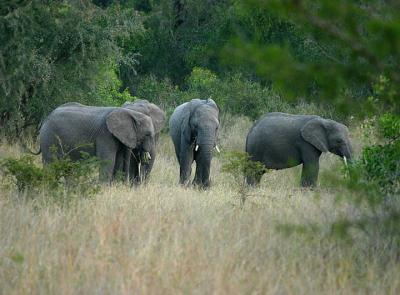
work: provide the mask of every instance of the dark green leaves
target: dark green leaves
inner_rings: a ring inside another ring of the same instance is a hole
[[[77,101],[89,104],[99,104],[99,89],[107,87],[109,79],[103,75],[123,62],[129,68],[135,67],[135,61],[133,53],[126,55],[118,45],[126,38],[131,37],[142,30],[139,16],[131,9],[120,10],[118,6],[112,6],[106,9],[102,9],[92,4],[90,0],[78,1],[19,1],[16,0],[1,4],[0,27],[0,123],[5,129],[8,134],[13,135],[30,125],[36,125],[53,109],[60,104],[67,101]]]

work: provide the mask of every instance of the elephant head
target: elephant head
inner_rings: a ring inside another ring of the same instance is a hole
[[[162,110],[156,105],[146,100],[136,100],[133,102],[127,102],[122,105],[122,109],[123,108],[136,111],[146,115],[150,117],[153,123],[155,135],[155,142],[159,141],[158,140],[159,134],[164,126],[166,118],[164,111]],[[156,155],[155,144],[154,147],[150,152],[150,161],[143,161],[143,156],[136,150],[133,157],[130,157],[130,164],[122,169],[125,171],[129,171],[129,174],[135,183],[139,183],[143,180],[147,180],[149,175],[151,171],[155,160]],[[138,162],[145,164],[142,165],[140,171],[137,171],[136,168]],[[121,170],[120,166],[117,170]],[[129,165],[129,170],[127,168]]]
[[[204,101],[195,99],[190,102],[189,109],[185,115],[182,124],[182,136],[187,143],[189,143],[194,151],[194,159],[196,162],[196,172],[194,182],[194,184],[204,187],[210,186],[209,185],[210,168],[213,148],[217,147],[217,140],[219,124],[218,116],[219,112],[218,108],[215,102],[211,99]]]
[[[133,110],[121,108],[117,108],[108,115],[106,119],[106,125],[108,130],[122,143],[129,149],[136,149],[149,155],[154,148],[155,134],[153,123],[149,116]]]
[[[164,111],[163,111],[156,105],[146,100],[137,100],[133,102],[127,102],[122,105],[122,108],[125,108],[137,111],[142,113],[148,116],[152,119],[154,128],[155,134],[158,135],[164,126],[166,118]]]
[[[305,140],[311,144],[321,152],[330,152],[335,154],[343,158],[345,162],[352,159],[352,148],[350,143],[349,134],[348,128],[344,125],[335,121],[318,117],[317,118],[312,119],[305,124],[301,130],[301,135]]]

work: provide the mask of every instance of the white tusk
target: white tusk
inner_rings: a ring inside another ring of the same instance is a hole
[[[216,145],[215,147],[218,153],[220,153],[219,147]]]
[[[198,151],[199,146],[197,145],[196,144],[195,151]]]
[[[346,167],[348,166],[347,161],[347,160],[346,156],[343,156],[344,163]]]
[[[146,156],[148,160],[151,160],[151,156],[149,152],[146,152]]]

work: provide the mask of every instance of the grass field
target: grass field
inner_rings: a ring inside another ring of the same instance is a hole
[[[354,208],[346,203],[335,205],[336,190],[325,185],[324,172],[339,169],[341,159],[332,155],[324,155],[321,160],[320,188],[312,191],[299,188],[300,169],[293,169],[271,172],[263,178],[261,186],[251,191],[251,195],[243,208],[239,206],[236,181],[231,176],[220,173],[221,159],[217,155],[212,162],[212,188],[206,192],[183,188],[178,185],[178,167],[170,139],[165,135],[160,139],[159,152],[149,185],[134,188],[119,185],[104,187],[95,198],[78,200],[74,205],[67,208],[55,205],[37,206],[37,201],[17,199],[13,191],[2,189],[0,197],[0,294],[400,294],[400,268],[396,257],[392,257],[390,244],[385,241],[376,240],[371,246],[371,238],[356,232],[354,243],[350,246],[337,239],[327,239],[322,231],[311,236],[295,234],[287,236],[276,228],[281,224],[327,224],[342,214],[356,214]],[[235,119],[221,130],[220,147],[225,150],[242,149],[246,133],[251,124],[247,119]],[[20,155],[19,149],[3,144],[0,148],[0,157]],[[355,151],[359,150],[361,143],[354,128]]]

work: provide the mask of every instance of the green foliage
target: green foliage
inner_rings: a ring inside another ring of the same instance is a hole
[[[114,68],[112,66],[111,68],[104,70],[99,78],[99,80],[97,88],[96,93],[91,93],[94,98],[97,94],[96,103],[97,105],[116,106],[120,106],[127,101],[131,101],[134,100],[127,89],[121,92],[122,83],[119,79]]]
[[[57,106],[68,101],[76,101],[88,104],[104,104],[99,99],[108,85],[104,80],[104,76],[109,76],[109,69],[121,64],[133,67],[135,63],[134,55],[122,51],[118,45],[126,38],[130,38],[142,30],[140,17],[131,9],[121,10],[117,4],[106,9],[102,9],[92,4],[90,0],[76,1],[21,1],[11,0],[0,3],[0,71],[2,78],[0,90],[0,124],[9,135],[13,135],[30,125],[36,125],[52,110]]]
[[[390,88],[386,88],[387,94],[380,97],[380,104],[388,106],[395,112],[399,112],[399,106],[394,99],[399,94],[400,77],[398,72],[400,56],[400,22],[398,1],[386,1],[374,0],[367,3],[356,1],[333,1],[328,0],[308,1],[271,1],[247,0],[243,6],[244,13],[261,10],[279,17],[282,22],[290,24],[299,40],[293,43],[288,34],[284,34],[281,43],[259,42],[259,38],[242,38],[231,46],[230,55],[236,56],[239,62],[255,67],[260,75],[268,79],[288,97],[306,96],[316,100],[326,99],[340,107],[341,112],[358,114],[368,112],[368,98],[372,84],[390,83]]]
[[[400,139],[400,116],[395,115],[391,114],[385,114],[379,119],[379,123],[380,131],[385,139],[389,139],[387,140],[395,141]]]
[[[366,181],[373,182],[377,184],[382,192],[386,194],[391,194],[395,195],[400,193],[400,116],[396,116],[391,114],[385,114],[379,118],[379,130],[383,138],[381,144],[369,146],[365,147],[362,152],[362,157],[359,164],[362,170]]]
[[[0,171],[2,172],[4,179],[12,183],[18,190],[20,194],[23,193],[33,198],[43,194],[48,194],[56,201],[60,201],[67,203],[77,197],[84,197],[88,198],[94,196],[100,189],[98,182],[98,169],[102,163],[97,159],[84,154],[82,161],[73,161],[67,156],[62,159],[56,160],[42,168],[36,165],[32,156],[24,155],[18,159],[12,158],[3,159],[0,163]]]
[[[182,86],[194,67],[207,68],[221,77],[239,71],[247,77],[257,80],[270,81],[258,75],[252,66],[244,65],[232,67],[229,61],[231,54],[222,51],[229,43],[229,41],[239,36],[246,40],[253,40],[265,44],[282,44],[288,41],[298,50],[298,54],[301,58],[312,56],[316,52],[296,29],[294,25],[281,19],[277,15],[273,15],[267,10],[244,10],[240,1],[232,0],[216,1],[198,0],[176,1],[165,0],[153,1],[133,0],[135,7],[143,12],[145,16],[146,33],[124,45],[132,51],[140,52],[140,64],[137,68],[139,75],[154,75],[159,79],[169,78],[176,85]],[[124,76],[123,79],[126,86],[135,82],[131,76]]]
[[[205,99],[210,97],[215,100],[220,109],[221,113],[226,112],[233,114],[245,115],[253,119],[257,119],[264,114],[268,112],[283,112],[309,114],[318,114],[327,117],[335,116],[329,107],[322,108],[315,104],[302,102],[297,104],[290,104],[284,100],[270,87],[264,87],[259,83],[246,79],[240,74],[233,74],[222,79],[209,70],[195,67],[186,80],[185,87],[180,88],[173,85],[169,79],[159,80],[154,76],[146,77],[140,80],[137,92],[137,97],[148,99],[159,105],[170,114],[177,105],[195,98]]]
[[[251,160],[249,155],[245,152],[239,151],[232,151],[230,152],[224,152],[224,158],[225,162],[222,167],[222,172],[230,174],[237,180],[244,179],[244,176],[252,176],[254,177],[266,171],[265,167],[262,163]]]
[[[181,85],[193,67],[198,66],[216,69],[220,66],[219,57],[219,50],[229,34],[227,30],[230,20],[229,14],[232,1],[209,1],[199,0],[177,1],[162,0],[158,1],[150,1],[144,10],[146,17],[145,25],[147,32],[129,45],[131,50],[138,51],[141,55],[138,70],[139,75],[154,75],[159,79],[169,78],[175,84]],[[136,1],[137,6],[142,1]]]
[[[221,170],[224,173],[231,174],[229,175],[233,176],[237,185],[237,194],[240,200],[240,205],[242,209],[250,195],[250,188],[245,181],[245,177],[255,177],[260,174],[262,174],[267,171],[265,167],[262,163],[253,161],[250,160],[250,156],[245,152],[239,151],[232,151],[223,153],[223,164]]]
[[[357,198],[357,202],[364,201],[370,206],[374,207],[382,204],[387,197],[399,195],[400,191],[400,143],[399,130],[400,117],[392,114],[383,114],[378,121],[377,131],[380,136],[377,143],[370,144],[364,147],[359,158],[352,162],[349,169],[350,178],[347,178],[346,185]],[[369,129],[367,129],[368,134],[370,134]]]
[[[257,119],[266,112],[277,111],[290,111],[290,105],[283,101],[276,92],[269,88],[261,86],[261,84],[246,79],[240,74],[235,74],[224,79],[220,79],[214,74],[208,70],[199,68],[194,68],[192,73],[189,77],[187,83],[189,92],[194,93],[196,96],[204,98],[212,97],[223,112],[228,112],[232,114],[238,114],[245,115],[253,119]]]
[[[141,78],[138,84],[137,92],[137,96],[144,99],[149,99],[156,104],[164,106],[167,104],[172,104],[174,103],[179,104],[180,100],[180,92],[177,86],[174,86],[169,79],[159,80],[154,76],[150,74],[150,76]]]
[[[40,168],[34,164],[34,157],[25,155],[18,159],[9,158],[7,159],[3,159],[0,164],[3,171],[2,171],[6,177],[11,177],[13,181],[17,187],[19,191],[24,191],[22,190],[40,187],[43,182],[44,177],[44,171]]]

